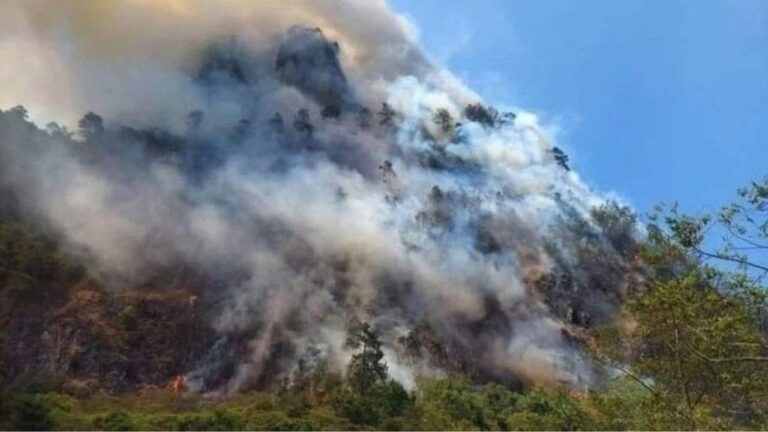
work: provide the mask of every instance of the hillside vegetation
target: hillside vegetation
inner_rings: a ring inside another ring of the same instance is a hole
[[[682,214],[675,208],[662,208],[649,218],[647,240],[637,245],[636,258],[647,267],[648,280],[628,300],[618,321],[589,329],[588,343],[595,360],[612,377],[598,387],[578,389],[562,386],[511,388],[492,383],[479,383],[469,375],[419,380],[411,392],[390,378],[377,333],[363,322],[350,333],[347,343],[356,350],[344,377],[317,366],[270,390],[221,397],[191,392],[163,376],[156,379],[157,385],[110,394],[83,383],[79,388],[53,374],[10,374],[8,368],[9,349],[22,349],[3,336],[3,390],[0,408],[0,425],[3,429],[206,430],[260,429],[281,430],[350,429],[480,430],[653,429],[682,429],[767,428],[768,401],[768,301],[763,281],[768,205],[768,181],[739,191],[739,198],[716,215],[696,217]],[[148,355],[131,334],[148,316],[160,321],[164,313],[183,314],[188,307],[186,293],[168,293],[163,296],[137,291],[122,298],[119,314],[103,317],[102,292],[88,285],[84,267],[58,251],[55,243],[33,227],[7,222],[0,225],[0,254],[2,258],[3,323],[17,310],[24,310],[44,298],[61,306],[52,314],[65,315],[70,307],[79,311],[75,320],[87,321],[89,331],[102,332],[105,344],[130,344],[122,356]],[[635,216],[618,206],[610,205],[595,209],[595,218],[618,237]],[[156,348],[163,337],[146,332]]]

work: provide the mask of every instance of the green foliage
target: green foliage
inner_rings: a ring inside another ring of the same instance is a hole
[[[357,425],[375,427],[381,423],[394,418],[400,417],[408,412],[412,405],[412,398],[399,383],[391,380],[377,382],[364,393],[358,392],[350,387],[340,389],[331,400],[331,404],[335,412],[353,425]]]
[[[668,208],[661,205],[651,219],[653,227],[667,234],[673,242],[697,257],[703,263],[732,264],[740,271],[760,281],[768,274],[768,265],[765,261],[768,250],[768,177],[758,182],[753,182],[747,187],[739,189],[736,200],[723,206],[720,211],[715,214],[692,215],[681,213],[676,204]]]
[[[392,379],[380,382],[376,384],[372,390],[373,397],[383,418],[397,417],[405,414],[409,410],[413,403],[413,399],[403,387],[402,385]]]
[[[510,416],[513,412],[518,395],[514,393],[504,386],[497,384],[488,384],[479,389],[483,407],[485,412],[484,417],[486,423],[490,429],[499,430],[508,430],[512,427],[508,422]]]
[[[361,349],[361,352],[353,355],[348,368],[348,382],[356,392],[364,393],[374,384],[387,378],[387,366],[383,361],[384,354],[381,349],[381,343],[378,336],[368,323],[362,323],[353,329],[347,340],[347,345],[352,348]]]
[[[416,398],[416,406],[418,414],[418,429],[425,430],[575,430],[592,429],[595,424],[585,405],[585,401],[573,397],[564,389],[547,390],[536,388],[520,395],[498,384],[475,386],[465,378],[424,381],[420,383]]]
[[[296,392],[286,388],[283,388],[278,395],[278,405],[289,415],[293,417],[299,417],[304,415],[310,410],[310,402],[307,394],[303,392]]]
[[[595,414],[594,430],[649,430],[658,429],[659,420],[655,418],[659,412],[656,408],[656,403],[652,394],[645,388],[638,383],[626,377],[617,377],[606,389],[591,392],[589,396],[589,407]]]
[[[614,201],[610,201],[591,210],[591,215],[596,224],[600,227],[603,233],[617,251],[623,256],[627,258],[632,257],[637,251],[637,242],[634,237],[634,230],[636,225],[637,219],[635,215],[629,207],[620,204]]]
[[[53,428],[54,424],[52,416],[52,410],[49,404],[38,395],[26,395],[8,400],[3,400],[0,410],[0,429],[7,430],[49,430]]]
[[[299,417],[293,417],[283,412],[276,412],[265,412],[252,415],[247,424],[246,429],[253,430],[262,430],[285,431],[298,430],[302,431],[307,430],[318,430],[316,424],[310,419]]]
[[[766,423],[768,391],[768,319],[768,293],[761,283],[764,256],[757,252],[765,239],[760,229],[765,218],[766,197],[762,197],[761,184],[753,184],[751,188],[740,191],[740,201],[726,206],[717,216],[683,214],[675,205],[670,208],[660,207],[649,219],[647,240],[642,246],[640,254],[651,275],[643,289],[636,291],[626,303],[623,316],[615,323],[597,331],[601,342],[596,355],[637,383],[632,394],[607,392],[593,395],[591,399],[601,413],[622,412],[621,422],[599,423],[604,428],[665,428],[680,429],[697,428],[760,427]],[[637,398],[635,393],[641,389],[647,393],[646,399],[628,407],[623,400]],[[713,232],[723,237],[719,245],[712,236]],[[641,417],[638,410],[648,414]]]
[[[93,425],[97,429],[108,431],[130,431],[135,430],[135,426],[131,417],[126,412],[120,411],[115,411],[105,414],[96,416],[93,421]]]
[[[386,424],[389,429],[403,420],[395,420],[406,413],[412,405],[412,398],[399,383],[389,379],[387,375],[387,366],[383,361],[384,354],[381,349],[381,343],[378,336],[367,322],[354,326],[347,340],[347,346],[361,350],[353,356],[347,370],[347,385],[338,389],[331,399],[331,404],[335,412],[353,425],[372,427]]]
[[[58,248],[56,242],[31,227],[16,223],[0,223],[0,283],[13,278],[19,278],[26,281],[40,281],[57,280],[70,283],[76,281],[84,275],[84,269],[71,258],[58,252]]]
[[[366,426],[374,426],[378,424],[381,419],[381,414],[379,408],[376,404],[375,398],[347,389],[343,389],[332,398],[332,406],[335,412],[340,416],[346,419],[352,424]]]
[[[169,426],[169,429],[183,431],[217,431],[240,430],[245,429],[245,423],[242,417],[233,411],[225,410],[215,410],[212,412],[188,413],[174,417]]]
[[[656,391],[686,417],[693,427],[701,427],[701,421],[696,418],[714,415],[724,417],[763,417],[766,407],[764,401],[768,394],[768,358],[763,355],[765,348],[765,339],[755,328],[743,305],[725,296],[717,290],[697,271],[676,279],[656,283],[649,292],[631,301],[628,306],[636,321],[633,337],[637,338],[637,352],[633,362],[634,370],[654,378]],[[709,417],[702,420],[709,423]]]
[[[515,430],[588,430],[593,429],[592,421],[578,401],[570,396],[564,388],[556,391],[548,391],[541,389],[535,389],[517,398],[515,406],[515,412],[510,415],[507,420],[510,429]]]
[[[464,378],[452,379],[432,380],[420,382],[416,398],[416,407],[419,413],[418,429],[425,430],[468,430],[485,429],[487,425],[481,395],[474,390],[470,382]]]

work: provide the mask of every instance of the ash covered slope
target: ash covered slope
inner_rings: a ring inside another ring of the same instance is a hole
[[[529,113],[501,114],[485,106],[442,71],[430,67],[411,45],[392,62],[392,47],[382,40],[369,41],[358,30],[329,25],[342,41],[356,35],[366,43],[352,43],[350,55],[318,29],[286,26],[267,37],[214,38],[198,48],[192,68],[163,63],[161,74],[149,67],[147,82],[157,79],[183,91],[189,114],[178,117],[176,100],[142,108],[125,101],[98,101],[115,117],[84,116],[76,137],[55,123],[42,130],[29,121],[21,108],[0,114],[0,183],[15,216],[54,231],[71,253],[88,263],[90,281],[109,288],[106,295],[125,296],[126,285],[199,297],[192,312],[176,312],[179,328],[196,328],[188,346],[174,342],[158,344],[173,360],[132,382],[160,383],[162,375],[184,374],[193,389],[229,392],[293,376],[320,361],[341,372],[350,356],[344,342],[347,328],[358,321],[370,321],[382,335],[392,375],[407,385],[417,376],[459,372],[510,383],[566,380],[575,385],[588,385],[596,379],[588,358],[571,335],[576,329],[611,319],[629,282],[631,254],[619,238],[601,229],[589,212],[604,202],[581,182]],[[64,356],[65,361],[49,361],[57,354],[42,346],[27,367],[52,369],[70,376],[95,379],[115,389],[121,384],[92,370],[99,357]],[[19,324],[15,340],[35,339],[41,323]],[[110,362],[109,370],[146,370],[141,360]],[[120,68],[132,60],[100,60],[101,69]],[[85,67],[65,57],[62,63],[76,72]],[[321,23],[330,20],[313,6],[307,6]],[[6,345],[4,357],[13,363],[16,351]],[[60,335],[59,346],[71,343],[71,332]],[[76,88],[71,91],[89,100],[91,92]]]

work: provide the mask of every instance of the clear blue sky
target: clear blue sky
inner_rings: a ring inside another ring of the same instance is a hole
[[[589,183],[600,190],[617,192],[644,213],[659,201],[677,201],[688,210],[714,210],[731,197],[737,187],[768,174],[768,0],[593,0],[581,1],[559,0],[390,0],[392,7],[410,19],[420,30],[420,43],[433,60],[449,68],[491,103],[523,107],[541,115],[544,120],[560,126],[559,144],[570,153],[574,166]]]

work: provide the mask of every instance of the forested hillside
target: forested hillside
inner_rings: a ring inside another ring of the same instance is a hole
[[[33,102],[0,110],[0,429],[121,430],[367,430],[766,429],[768,423],[768,178],[754,180],[713,214],[690,215],[672,203],[641,215],[614,194],[593,189],[579,176],[577,163],[557,144],[551,125],[523,108],[494,107],[419,51],[410,28],[382,2],[321,2],[296,0],[282,9],[269,2],[232,2],[220,7],[204,2],[28,2],[10,8],[17,19],[7,29],[39,62],[23,89],[0,83],[0,94]]]
[[[232,397],[210,397],[187,388],[181,373],[216,342],[214,332],[206,326],[194,272],[116,290],[100,283],[91,261],[62,247],[60,238],[41,221],[22,217],[16,196],[5,190],[0,228],[2,349],[2,427],[9,429],[359,429],[680,429],[765,428],[768,390],[768,294],[764,285],[767,232],[768,184],[765,179],[738,191],[737,197],[717,214],[690,216],[666,205],[644,219],[642,241],[632,236],[640,221],[629,209],[612,202],[591,209],[593,219],[616,250],[629,260],[638,276],[615,318],[595,324],[583,323],[568,310],[564,316],[577,323],[562,330],[587,351],[603,379],[593,385],[503,383],[458,365],[447,377],[419,378],[410,390],[391,378],[377,331],[367,323],[353,324],[345,342],[354,353],[345,371],[335,371],[322,361],[311,364],[300,362],[294,375]],[[446,346],[417,331],[399,341],[404,351],[444,357]],[[20,108],[2,114],[4,118],[24,115]]]

